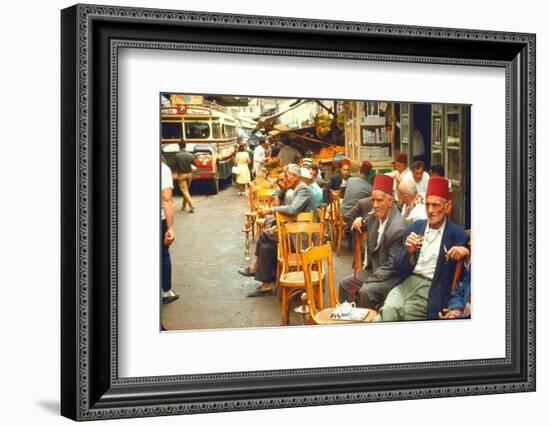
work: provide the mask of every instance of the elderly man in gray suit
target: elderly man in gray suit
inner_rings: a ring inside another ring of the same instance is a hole
[[[314,212],[313,216],[316,221],[317,215],[315,214],[317,207],[311,188],[303,181],[301,169],[298,165],[292,163],[285,166],[285,178],[287,189],[293,189],[293,202],[289,205],[269,207],[264,208],[262,212],[263,215],[273,214],[277,212],[288,215],[294,216],[302,212]]]
[[[394,268],[394,257],[402,246],[402,239],[407,223],[394,205],[393,190],[393,179],[389,176],[377,174],[374,179],[372,193],[373,214],[355,219],[352,227],[360,232],[367,230],[367,242],[363,270],[357,272],[355,279],[353,275],[344,278],[339,284],[339,298],[340,302],[346,301],[351,302],[353,297],[358,306],[377,310],[383,303],[390,290],[399,283],[400,277]]]
[[[251,297],[274,295],[273,286],[276,278],[277,256],[277,230],[275,224],[263,230],[256,246],[256,262],[249,268],[242,268],[237,271],[242,275],[247,276],[254,276],[256,280],[261,282],[261,285],[254,291],[246,296]],[[263,216],[265,216],[279,212],[287,215],[294,216],[302,212],[315,212],[316,206],[312,191],[304,181],[301,176],[301,170],[299,166],[295,164],[290,164],[285,167],[285,179],[287,190],[293,190],[293,196],[292,203],[288,205],[268,207],[263,208],[259,213]],[[315,214],[312,216],[317,219]]]

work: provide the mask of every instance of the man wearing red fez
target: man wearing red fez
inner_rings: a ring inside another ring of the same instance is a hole
[[[451,286],[457,261],[463,258],[465,251],[460,248],[466,247],[468,240],[466,231],[446,217],[452,208],[448,182],[445,178],[433,177],[428,180],[425,203],[427,220],[417,220],[407,227],[404,234],[404,245],[396,255],[394,266],[397,272],[404,280],[389,292],[383,305],[374,321],[387,321],[437,319],[440,311],[447,308],[451,291]]]
[[[346,159],[342,159],[340,163],[341,167],[340,172],[333,175],[323,190],[323,198],[322,200],[324,204],[330,204],[330,191],[340,191],[342,197],[344,197],[351,171],[351,164],[350,160]]]
[[[398,173],[397,178],[399,182],[405,179],[409,178],[413,178],[412,172],[408,166],[408,157],[406,153],[401,152],[397,155],[395,163],[395,168]]]
[[[374,176],[371,198],[373,209],[366,217],[357,218],[353,223],[352,228],[359,232],[367,231],[367,243],[365,249],[365,256],[362,270],[357,273],[355,277],[351,275],[343,279],[339,284],[338,294],[340,302],[349,301],[355,301],[358,306],[377,310],[381,306],[390,290],[399,283],[400,278],[393,266],[395,256],[402,246],[403,233],[408,224],[395,207],[393,193],[393,179],[387,175],[378,174]]]

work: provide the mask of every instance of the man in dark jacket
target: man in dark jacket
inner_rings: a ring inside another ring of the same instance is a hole
[[[376,316],[375,321],[387,321],[437,319],[439,312],[448,306],[452,280],[457,262],[460,258],[460,251],[453,249],[453,256],[449,256],[450,249],[455,246],[466,246],[468,241],[467,233],[460,227],[446,217],[452,207],[448,187],[448,182],[445,178],[433,177],[428,181],[425,204],[428,220],[416,220],[407,228],[403,237],[405,242],[404,246],[397,254],[395,260],[395,269],[405,279],[389,293],[384,304]]]
[[[364,269],[357,273],[355,279],[352,274],[340,281],[338,294],[340,302],[349,301],[355,301],[361,307],[376,309],[382,304],[389,291],[400,281],[400,277],[393,267],[395,254],[401,249],[403,233],[407,226],[406,222],[394,205],[393,190],[393,179],[385,175],[376,175],[372,189],[372,205],[375,212],[363,218],[357,218],[353,223],[353,228],[363,231],[367,230],[367,238],[366,255],[364,261]]]
[[[324,204],[330,204],[330,190],[335,191],[339,190],[342,198],[344,197],[347,185],[348,180],[350,176],[351,170],[351,162],[347,159],[342,159],[340,165],[341,163],[341,168],[340,173],[337,173],[332,176],[325,187],[323,189],[323,198],[322,200]]]

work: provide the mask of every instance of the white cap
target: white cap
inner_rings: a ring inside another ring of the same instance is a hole
[[[312,177],[310,170],[307,168],[302,168],[300,169],[302,178],[311,179]]]
[[[285,167],[285,170],[289,173],[293,174],[297,176],[301,176],[301,171],[300,167],[297,164],[291,163]]]

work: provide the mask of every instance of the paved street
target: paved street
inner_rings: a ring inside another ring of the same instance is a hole
[[[162,307],[163,324],[167,330],[176,330],[280,326],[280,300],[275,296],[248,298],[246,294],[255,289],[258,284],[252,277],[248,278],[238,274],[236,269],[246,264],[244,260],[245,235],[242,231],[245,218],[245,197],[238,196],[236,186],[222,187],[217,195],[205,195],[204,191],[192,194],[196,208],[193,214],[180,210],[182,197],[174,196],[176,240],[171,247],[173,289],[180,295],[180,299]],[[351,253],[347,251],[343,242],[340,258],[334,257],[335,273],[335,285],[344,276],[351,273]],[[292,312],[290,318],[290,325],[302,325],[301,315]],[[254,242],[250,247],[251,263],[254,258]]]

